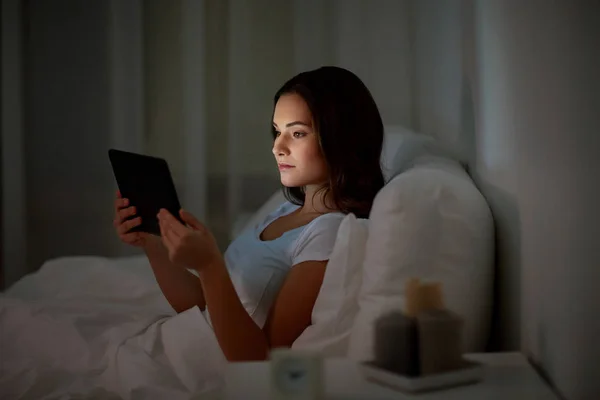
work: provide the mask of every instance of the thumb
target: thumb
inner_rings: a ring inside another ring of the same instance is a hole
[[[192,214],[188,212],[181,208],[180,212],[180,216],[182,220],[193,228],[196,229],[201,229],[202,225]]]

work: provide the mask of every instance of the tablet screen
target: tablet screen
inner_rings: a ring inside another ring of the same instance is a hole
[[[161,158],[113,149],[109,149],[109,156],[117,184],[123,198],[128,198],[131,205],[136,207],[137,212],[136,216],[141,216],[142,223],[130,231],[142,231],[160,236],[160,230],[156,216],[161,208],[165,208],[180,221],[179,212],[181,207],[167,162]]]

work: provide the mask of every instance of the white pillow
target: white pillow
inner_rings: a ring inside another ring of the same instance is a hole
[[[384,176],[386,182],[389,181],[394,171],[393,162],[398,151],[405,141],[405,138],[415,135],[414,132],[402,126],[397,125],[393,126],[388,125],[384,127],[384,140],[381,157],[381,165]]]
[[[402,155],[401,148],[395,160],[396,176],[377,194],[369,219],[369,234],[366,245],[362,284],[359,296],[359,310],[352,329],[348,355],[355,360],[371,360],[373,356],[373,324],[378,317],[392,309],[404,310],[404,285],[410,277],[442,283],[446,305],[465,319],[463,334],[463,351],[483,351],[487,341],[491,316],[493,267],[493,222],[486,202],[468,175],[457,161],[443,157],[441,151],[427,152],[425,148],[432,145],[430,139],[417,138],[423,146],[407,144],[409,151]]]
[[[357,301],[361,278],[361,271],[364,255],[365,244],[367,237],[367,219],[358,219],[352,214],[348,214],[342,221],[339,227],[335,244],[327,266],[323,282],[312,312],[312,323],[293,343],[292,348],[316,350],[326,357],[347,357],[349,335],[358,309]]]

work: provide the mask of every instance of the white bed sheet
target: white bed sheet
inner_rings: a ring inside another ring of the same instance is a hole
[[[23,399],[95,398],[154,399],[190,399],[213,392],[222,386],[226,361],[212,330],[197,307],[176,315],[159,291],[146,257],[110,259],[98,257],[68,257],[49,261],[36,273],[25,277],[0,296],[0,398]]]

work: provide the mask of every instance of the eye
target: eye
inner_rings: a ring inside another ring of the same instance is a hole
[[[274,130],[273,133],[274,133],[274,137],[276,138],[280,136],[281,132],[276,130]]]
[[[302,137],[306,135],[306,133],[302,132],[294,132],[293,135],[294,138],[298,138]]]

